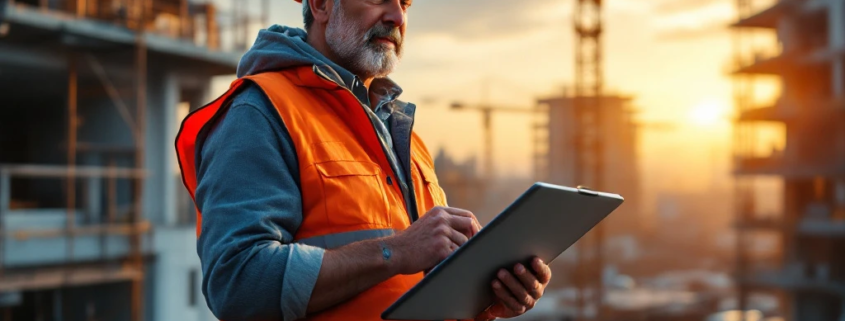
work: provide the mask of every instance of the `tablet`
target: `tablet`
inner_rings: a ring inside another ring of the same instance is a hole
[[[466,243],[435,267],[415,286],[407,292],[382,313],[382,318],[388,320],[427,320],[472,319],[495,302],[491,284],[500,268],[511,270],[516,263],[523,263],[530,269],[530,260],[536,256],[547,262],[552,261],[618,207],[624,200],[619,195],[541,183],[536,183],[500,214]]]

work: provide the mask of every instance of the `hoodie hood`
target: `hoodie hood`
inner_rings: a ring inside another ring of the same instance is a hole
[[[254,44],[246,54],[241,58],[237,70],[238,78],[270,71],[274,71],[303,66],[312,66],[321,73],[350,90],[363,105],[370,105],[372,109],[377,111],[382,106],[392,102],[394,106],[400,106],[399,110],[413,115],[413,105],[396,100],[403,90],[389,78],[375,78],[369,88],[364,87],[354,74],[330,60],[306,42],[307,34],[305,30],[278,25],[274,25],[269,28],[260,31]]]
[[[237,70],[238,78],[263,72],[279,70],[306,65],[311,66],[321,66],[324,71],[328,67],[332,72],[328,76],[337,76],[339,81],[349,87],[355,77],[353,74],[331,61],[306,42],[307,33],[302,29],[278,25],[274,25],[269,28],[260,31],[254,44],[246,54],[241,58]]]

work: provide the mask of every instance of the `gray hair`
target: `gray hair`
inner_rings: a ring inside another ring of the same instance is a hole
[[[303,7],[303,11],[302,9],[303,15],[304,28],[307,32],[309,30],[315,19],[308,3],[308,0],[304,0],[302,1]],[[340,0],[334,0],[334,5],[338,7]]]
[[[305,31],[309,30],[314,21],[314,17],[307,0],[303,0],[302,2],[303,6],[302,12],[303,12],[304,25]]]

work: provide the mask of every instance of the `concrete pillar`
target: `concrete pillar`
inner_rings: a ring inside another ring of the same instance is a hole
[[[103,219],[103,215],[101,207],[101,200],[103,199],[102,186],[102,178],[98,177],[89,177],[86,181],[85,204],[87,224],[98,223]]]
[[[841,207],[845,208],[845,180],[839,180],[835,181],[835,203],[837,207]]]
[[[154,246],[157,258],[153,269],[156,276],[152,304],[156,307],[154,313],[154,320],[174,320],[195,321],[216,320],[208,308],[201,287],[201,270],[200,261],[196,253],[196,240],[194,227],[167,227],[156,230],[154,238]],[[193,305],[189,302],[191,285],[195,286],[196,301]],[[191,270],[198,272],[196,282],[190,282],[188,278],[192,276]]]
[[[797,25],[794,17],[786,17],[779,20],[777,24],[777,36],[779,41],[782,45],[783,52],[788,53],[799,48],[800,47],[801,37],[796,29],[800,26]]]
[[[145,217],[157,226],[167,226],[175,224],[176,220],[175,183],[172,178],[172,168],[175,161],[175,154],[174,147],[176,106],[179,100],[179,81],[175,74],[167,72],[150,72],[148,90],[147,119],[145,131],[146,139],[145,162],[148,173],[144,188],[144,207]]]
[[[845,94],[845,75],[843,75],[843,69],[845,69],[845,62],[842,57],[836,56],[832,62],[831,67],[832,68],[831,73],[832,98],[836,99],[843,98],[843,94]]]
[[[11,194],[10,187],[11,176],[5,171],[0,171],[0,219],[3,219],[2,214],[6,211],[10,210],[10,198]],[[5,226],[5,221],[1,224]]]
[[[838,321],[845,321],[845,298],[842,299],[841,307],[844,307],[840,309],[840,315],[838,319]]]
[[[828,12],[828,19],[829,23],[828,28],[828,40],[830,49],[834,52],[845,50],[845,2],[841,1],[829,1],[830,6]],[[845,64],[841,55],[838,54],[833,57],[831,77],[833,98],[842,98],[845,91]]]
[[[829,43],[832,48],[839,49],[843,49],[845,46],[845,2],[836,0],[837,1],[829,1],[828,18]]]
[[[783,222],[786,226],[797,226],[804,209],[798,196],[800,193],[801,187],[797,181],[789,179],[784,179]],[[795,229],[786,229],[782,234],[782,243],[784,246],[783,251],[784,267],[801,261],[799,245],[795,233]]]
[[[198,89],[196,94],[192,97],[186,97],[181,101],[187,101],[190,103],[190,107],[192,111],[197,109],[207,104],[217,97],[223,94],[223,92],[211,92],[212,88],[212,83],[209,79],[205,79],[198,82]]]
[[[173,179],[174,175],[173,168],[177,161],[174,146],[174,141],[181,120],[177,118],[177,107],[180,101],[180,84],[176,75],[168,72],[165,77],[162,99],[164,103],[162,106],[162,130],[163,136],[160,144],[164,162],[162,168],[163,183],[162,190],[163,195],[162,203],[164,218],[164,225],[171,226],[178,224],[177,212],[176,189],[182,187],[176,185],[179,181]]]

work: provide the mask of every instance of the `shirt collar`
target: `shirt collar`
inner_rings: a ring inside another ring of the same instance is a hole
[[[339,71],[326,64],[316,64],[313,69],[322,73],[336,83],[345,87],[350,90],[357,99],[363,104],[372,108],[373,112],[393,104],[388,103],[395,101],[401,95],[403,91],[401,87],[389,78],[377,78],[372,81],[369,90],[358,77],[344,70]]]

